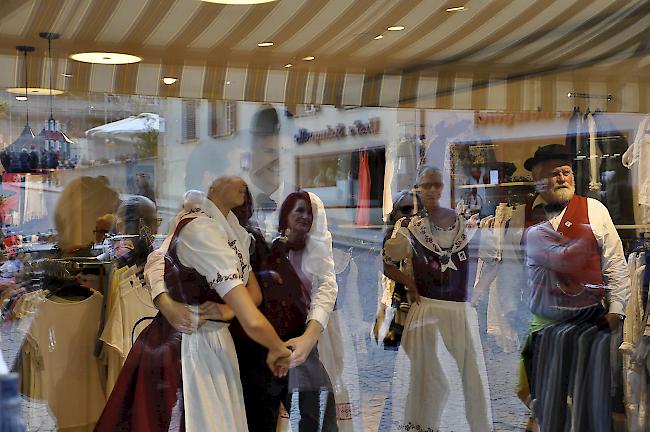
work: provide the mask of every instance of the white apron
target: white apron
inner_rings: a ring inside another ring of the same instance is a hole
[[[181,355],[185,420],[186,432],[222,431],[244,432],[248,430],[238,363],[233,342],[226,323],[208,321],[198,331],[190,335],[182,334]]]

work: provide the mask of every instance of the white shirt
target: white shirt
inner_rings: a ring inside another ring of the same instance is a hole
[[[622,163],[629,169],[636,165],[636,186],[638,189],[638,203],[642,206],[641,213],[642,223],[646,224],[650,223],[650,172],[647,168],[650,164],[650,116],[646,116],[640,123],[636,133],[634,141],[622,157]]]
[[[606,295],[610,313],[624,314],[626,305],[630,295],[631,287],[627,265],[621,241],[607,209],[600,201],[591,198],[587,198],[588,215],[591,229],[593,233],[601,252],[601,267],[604,280],[607,286]],[[560,213],[548,220],[556,231],[566,211],[566,206]],[[533,208],[547,203],[539,194],[533,203]]]
[[[225,218],[217,207],[207,198],[199,210],[188,213],[181,217],[179,221],[186,218],[197,218],[185,227],[179,234],[176,252],[182,265],[194,269],[204,276],[221,297],[225,296],[232,288],[247,283],[250,270],[249,257],[250,237],[244,228],[240,226],[237,219],[231,211]],[[148,257],[144,272],[145,279],[150,287],[152,300],[162,293],[167,291],[164,280],[165,256],[173,235],[169,235],[159,249],[152,252]]]

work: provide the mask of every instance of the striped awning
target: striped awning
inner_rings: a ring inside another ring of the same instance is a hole
[[[29,85],[47,87],[50,82],[45,41],[38,37],[38,32],[50,31],[62,34],[53,44],[55,87],[71,93],[98,92],[176,97],[321,104],[473,109],[562,109],[567,92],[613,95],[608,107],[611,111],[649,111],[650,51],[650,2],[643,0],[464,0],[465,11],[445,12],[460,2],[453,0],[285,0],[253,6],[228,6],[193,0],[4,0],[0,20],[0,88],[23,85],[23,59],[16,54],[15,45],[36,45],[37,51],[29,57]],[[82,51],[119,51],[143,57],[139,64],[113,66],[78,63],[67,58],[69,54]],[[171,87],[162,83],[161,77],[173,76],[179,79]],[[404,25],[404,31],[388,32],[387,26]],[[273,41],[274,47],[258,48],[257,42]],[[314,61],[300,60],[307,55],[316,56]]]

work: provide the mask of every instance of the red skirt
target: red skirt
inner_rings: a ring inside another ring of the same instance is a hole
[[[159,312],[151,323],[143,330],[131,349],[101,416],[96,424],[95,431],[100,432],[130,431],[155,432],[168,432],[174,408],[177,404],[177,412],[180,417],[178,431],[184,431],[182,395],[181,351],[181,333],[174,329]]]

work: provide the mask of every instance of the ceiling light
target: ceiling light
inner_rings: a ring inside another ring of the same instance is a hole
[[[242,5],[259,4],[272,2],[277,0],[202,0],[202,1],[210,3],[214,3],[232,5]]]
[[[392,26],[387,28],[388,31],[400,31],[405,29],[405,27],[400,25],[396,25],[398,26]]]
[[[50,88],[35,88],[29,87],[26,89],[25,87],[20,87],[18,88],[10,88],[6,89],[7,92],[15,94],[25,94],[26,90],[27,90],[27,93],[35,95],[50,95]],[[60,95],[64,91],[56,89],[51,89],[52,95]]]
[[[88,52],[84,53],[78,53],[70,55],[71,59],[81,62],[103,64],[125,64],[141,62],[142,58],[137,56],[119,53],[99,52]]]
[[[232,83],[230,81],[226,81],[226,85],[230,85]]]
[[[23,96],[17,96],[14,98],[18,101],[27,101],[27,97]]]
[[[167,85],[171,85],[174,84],[177,80],[177,78],[171,77],[165,77],[161,80]]]
[[[307,57],[303,57],[302,60],[307,61],[311,61],[315,59],[315,57],[313,56],[305,56]]]
[[[262,42],[257,44],[259,48],[260,47],[269,47],[274,45],[274,43],[272,42]]]
[[[383,38],[385,36],[381,35],[377,35],[379,36],[374,37],[374,40],[379,40]]]
[[[449,12],[462,11],[466,9],[465,6],[457,6],[459,7],[455,7],[447,8],[446,11]]]
[[[289,63],[284,66],[285,68],[289,68],[293,66],[291,63]]]
[[[68,78],[73,76],[72,74],[64,73],[60,74],[64,77]]]

